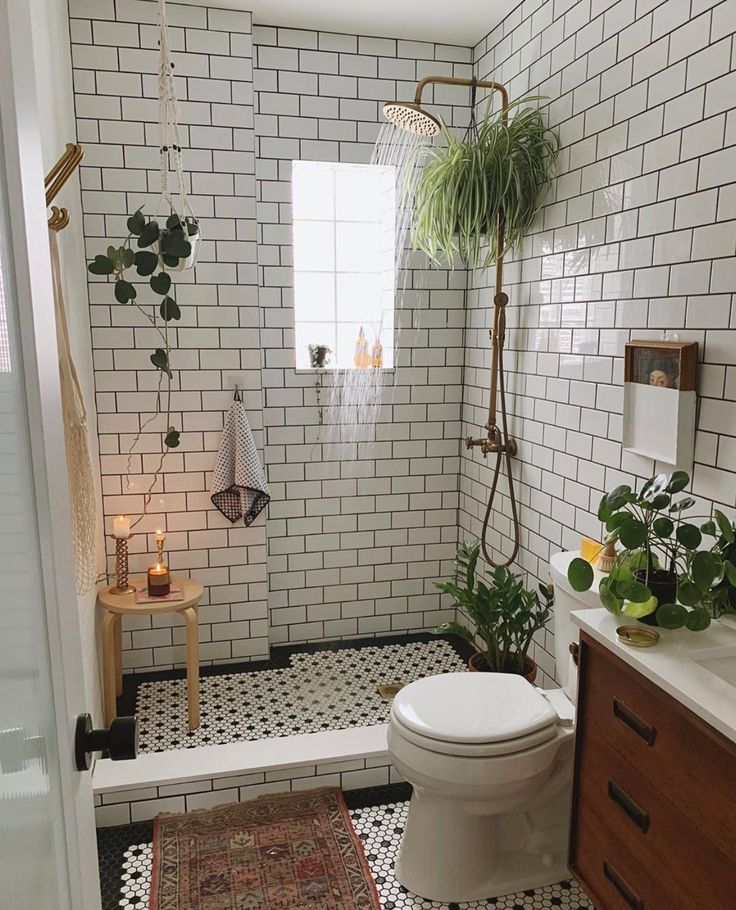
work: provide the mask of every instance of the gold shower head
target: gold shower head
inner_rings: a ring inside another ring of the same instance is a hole
[[[421,107],[423,89],[429,85],[448,85],[473,87],[473,96],[476,89],[489,89],[500,92],[504,119],[509,101],[507,92],[504,86],[497,82],[446,76],[426,76],[418,84],[413,102],[388,102],[384,104],[383,112],[386,119],[406,131],[423,137],[432,138],[441,132],[441,122]]]
[[[418,103],[402,102],[387,102],[383,108],[385,118],[399,127],[411,133],[430,138],[438,135],[441,129],[440,123],[435,117],[423,110]]]

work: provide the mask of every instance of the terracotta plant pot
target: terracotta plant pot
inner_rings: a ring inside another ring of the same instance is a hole
[[[535,662],[527,655],[524,664],[523,670],[520,674],[516,669],[500,671],[503,672],[515,673],[521,676],[530,683],[534,683],[537,675],[538,668]],[[472,672],[490,672],[485,656],[479,652],[475,652],[468,660],[468,669]]]
[[[657,598],[658,605],[675,603],[677,594],[677,576],[668,570],[658,569],[649,571],[648,586],[653,596]],[[655,612],[637,620],[651,626],[658,626]],[[646,585],[647,574],[645,570],[634,572],[636,580]]]

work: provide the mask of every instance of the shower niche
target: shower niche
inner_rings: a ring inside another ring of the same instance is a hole
[[[692,468],[697,406],[696,386],[698,349],[697,342],[679,342],[642,340],[628,342],[625,347],[623,420],[622,446],[628,451],[672,465],[689,472]]]

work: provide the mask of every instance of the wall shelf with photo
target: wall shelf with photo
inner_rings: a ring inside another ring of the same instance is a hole
[[[623,437],[622,443],[626,450],[690,471],[693,459],[697,402],[696,388],[698,348],[697,342],[643,341],[627,342],[625,347]]]

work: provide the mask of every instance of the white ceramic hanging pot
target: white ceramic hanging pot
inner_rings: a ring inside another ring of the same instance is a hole
[[[190,245],[190,252],[187,257],[179,258],[177,266],[171,266],[164,263],[162,254],[160,254],[161,267],[171,271],[181,271],[195,267],[198,258],[202,237],[201,228],[196,220],[190,216],[185,219],[181,219],[186,226],[188,234],[187,239]],[[193,227],[196,233],[190,233]],[[165,234],[169,229],[164,229]]]
[[[198,224],[196,233],[187,235],[191,247],[191,251],[188,257],[180,260],[178,265],[170,270],[175,271],[181,271],[193,268],[196,264],[198,258],[202,236],[201,229]],[[187,218],[187,227],[190,228],[190,220]]]

